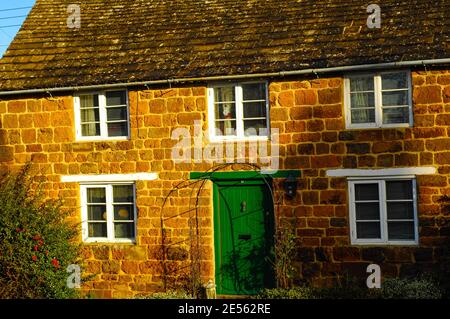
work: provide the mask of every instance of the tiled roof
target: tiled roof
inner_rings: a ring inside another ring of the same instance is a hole
[[[91,0],[81,2],[81,29],[67,28],[68,5],[78,1],[68,0],[38,0],[0,63],[0,91],[91,85],[179,78],[263,73],[315,68],[412,60],[434,59],[450,57],[450,0],[379,0],[382,13],[381,29],[369,29],[366,24],[368,14],[366,10],[368,5],[378,1],[342,0]]]

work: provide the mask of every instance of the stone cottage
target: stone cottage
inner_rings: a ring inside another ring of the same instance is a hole
[[[368,10],[369,2],[341,0],[251,0],[231,1],[209,0],[108,0],[96,1],[38,0],[0,62],[0,172],[14,171],[31,161],[34,172],[44,177],[45,194],[50,198],[62,198],[74,222],[78,223],[84,248],[85,272],[97,275],[82,288],[100,298],[130,297],[181,285],[215,284],[218,295],[247,295],[277,284],[275,263],[281,230],[295,234],[294,282],[308,281],[315,285],[331,285],[346,275],[365,277],[368,264],[379,264],[383,276],[405,276],[435,270],[450,231],[447,207],[450,197],[450,10],[445,0],[387,0]]]

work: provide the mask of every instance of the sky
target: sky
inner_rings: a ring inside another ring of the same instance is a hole
[[[2,56],[18,31],[19,31],[21,25],[25,19],[31,8],[35,2],[35,0],[0,0],[0,56]],[[17,9],[22,8],[24,9]]]

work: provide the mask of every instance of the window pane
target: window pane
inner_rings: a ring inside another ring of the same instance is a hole
[[[391,240],[414,240],[415,238],[414,227],[414,222],[399,222],[391,221],[389,222],[388,223],[388,239]]]
[[[106,92],[106,102],[107,106],[113,106],[122,105],[126,105],[126,91],[112,91],[110,92]]]
[[[374,108],[375,106],[375,102],[374,93],[352,93],[351,96],[351,108],[353,109],[371,107],[369,108]]]
[[[116,238],[134,238],[134,223],[114,223],[115,237]]]
[[[100,136],[100,124],[98,123],[91,123],[89,124],[82,124],[81,126],[82,136]]]
[[[409,123],[409,108],[405,107],[401,108],[395,108],[383,109],[383,124],[405,123]]]
[[[382,88],[383,90],[390,89],[396,89],[407,88],[407,73],[403,72],[399,72],[401,73],[395,73],[383,74],[382,77]]]
[[[216,135],[219,136],[236,136],[236,121],[234,120],[228,120],[226,121],[216,121]]]
[[[369,123],[374,123],[375,121],[375,110],[373,109],[364,109],[362,110],[351,110],[351,120],[352,124]]]
[[[127,111],[126,107],[123,107],[119,108],[108,108],[107,111],[107,119],[108,121],[127,120]]]
[[[414,209],[413,202],[388,202],[387,205],[387,216],[389,220],[396,219],[414,219]]]
[[[87,203],[106,203],[106,201],[105,188],[87,188]]]
[[[413,199],[412,186],[412,181],[410,180],[406,180],[402,181],[386,181],[386,186],[387,198],[388,200],[403,199]]]
[[[107,224],[105,223],[88,223],[88,236],[91,237],[107,237]]]
[[[267,124],[265,119],[263,120],[245,120],[244,122],[244,126],[245,136],[267,136]]]
[[[216,112],[216,120],[223,119],[234,119],[236,118],[235,109],[235,104],[233,103],[228,103],[226,104],[216,104],[215,108]]]
[[[249,118],[266,117],[266,106],[265,102],[248,102],[243,105],[244,118]]]
[[[356,219],[359,220],[380,220],[379,203],[355,203],[356,215]]]
[[[246,84],[242,85],[243,95],[243,99],[244,101],[253,100],[265,100],[266,98],[266,87],[264,83],[255,83],[253,84]]]
[[[350,78],[350,86],[351,92],[362,91],[373,91],[374,89],[374,78],[371,74],[367,76],[363,76],[355,77]]]
[[[380,223],[376,222],[357,222],[357,238],[360,239],[377,239],[381,238],[381,236]]]
[[[356,184],[354,185],[355,191],[355,199],[356,201],[363,200],[379,200],[379,194],[378,185],[379,184],[376,183],[372,184]]]
[[[235,89],[232,85],[228,87],[220,87],[214,88],[215,101],[216,103],[227,102],[234,102],[235,100]]]
[[[92,95],[82,95],[79,97],[80,101],[80,107],[83,108],[89,108],[98,107],[99,105],[99,96],[96,94]]]
[[[93,108],[95,109],[81,109],[80,111],[81,117],[81,121],[82,123],[91,122],[98,122],[99,120],[99,109],[97,108]]]
[[[114,202],[117,203],[130,203],[134,202],[133,185],[115,185],[117,186],[113,186],[113,192]]]
[[[106,206],[107,205],[89,205],[88,208],[88,220],[93,221],[102,221],[107,219]]]
[[[117,136],[128,136],[128,127],[127,122],[121,122],[117,123],[109,123],[107,124],[108,128],[108,136],[112,137]]]
[[[382,105],[385,106],[407,105],[408,105],[408,91],[395,91],[393,92],[383,92],[382,95]]]
[[[132,205],[114,205],[114,219],[117,220],[134,220],[134,206]]]

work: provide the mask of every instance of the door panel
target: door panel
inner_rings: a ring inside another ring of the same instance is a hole
[[[269,187],[263,181],[259,182],[243,183],[240,181],[226,185],[216,185],[215,234],[216,260],[216,275],[217,293],[222,294],[255,294],[265,287],[272,287],[274,283],[274,277],[271,265],[271,251],[273,240],[273,203]]]

